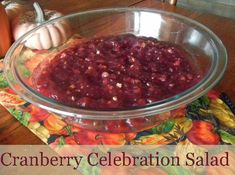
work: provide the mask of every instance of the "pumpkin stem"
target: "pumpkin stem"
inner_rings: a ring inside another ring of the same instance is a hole
[[[33,5],[36,12],[36,22],[40,24],[41,23],[45,22],[46,20],[45,21],[45,16],[44,12],[38,2],[34,2]]]

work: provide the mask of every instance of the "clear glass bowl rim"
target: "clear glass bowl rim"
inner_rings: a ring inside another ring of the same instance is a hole
[[[102,9],[85,11],[71,14],[56,18],[52,20],[47,21],[24,35],[13,44],[7,53],[4,59],[4,72],[7,79],[11,88],[21,97],[28,102],[29,102],[49,111],[65,116],[77,117],[85,119],[108,120],[128,119],[133,118],[156,115],[161,113],[170,111],[187,104],[207,93],[210,90],[221,80],[224,74],[227,67],[227,60],[228,58],[226,49],[221,40],[209,29],[205,26],[194,20],[178,14],[170,12],[159,10],[147,8],[137,8],[130,7],[126,8],[106,8]],[[34,32],[40,28],[57,21],[69,18],[73,18],[80,15],[84,15],[100,13],[104,13],[108,13],[133,12],[144,12],[155,13],[166,16],[191,24],[195,26],[199,29],[206,32],[210,37],[211,41],[217,48],[217,58],[213,59],[212,66],[206,76],[197,84],[191,88],[183,92],[172,97],[143,106],[129,109],[121,110],[109,110],[105,111],[99,110],[93,110],[82,108],[75,108],[64,105],[41,95],[25,85],[20,79],[17,75],[16,70],[11,68],[12,60],[12,56],[15,50],[19,45],[23,41],[30,35]],[[23,90],[23,92],[16,89],[12,81],[18,82]],[[13,79],[8,76],[8,72],[14,75]],[[222,69],[218,70],[218,64]]]

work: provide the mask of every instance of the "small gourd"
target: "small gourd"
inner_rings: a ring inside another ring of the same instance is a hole
[[[68,22],[64,20],[59,20],[59,21],[52,23],[41,28],[34,33],[26,39],[25,46],[31,49],[41,50],[48,49],[53,48],[51,47],[56,47],[62,44],[70,37],[71,33],[70,27]],[[62,15],[62,14],[56,11],[49,10],[45,10],[43,11],[39,4],[36,2],[33,4],[35,11],[27,11],[22,14],[15,19],[12,24],[13,32],[13,36],[16,41],[18,39],[27,32],[33,29],[47,20],[49,20],[63,16]]]

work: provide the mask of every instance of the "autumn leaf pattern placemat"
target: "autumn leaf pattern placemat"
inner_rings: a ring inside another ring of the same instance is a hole
[[[209,144],[214,145],[222,145],[227,144],[235,145],[235,106],[225,93],[219,93],[213,90],[206,95],[196,100],[183,108],[177,110],[176,118],[171,119],[151,129],[136,133],[120,133],[116,134],[108,133],[94,132],[82,129],[77,125],[68,125],[61,117],[49,112],[23,100],[9,87],[2,71],[0,73],[0,104],[4,106],[14,117],[36,135],[45,143],[52,146],[55,145],[95,145],[99,144],[110,145],[145,145],[154,144],[165,145],[190,144],[205,145]]]
[[[235,144],[235,107],[229,97],[224,93],[219,93],[213,90],[206,95],[189,104],[184,108],[177,110],[177,117],[169,120],[151,129],[137,133],[121,134],[115,134],[94,132],[81,129],[78,125],[74,126],[67,124],[61,117],[49,112],[23,100],[8,86],[8,83],[5,78],[3,72],[0,72],[0,103],[17,119],[39,137],[47,144],[82,144],[86,145],[103,143],[108,144],[118,144],[122,145],[127,144],[175,144],[187,139],[194,144]],[[199,133],[203,131],[204,135],[196,134]],[[97,140],[97,135],[101,136]]]

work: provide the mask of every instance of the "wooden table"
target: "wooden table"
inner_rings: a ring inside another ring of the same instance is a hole
[[[145,7],[159,9],[174,12],[192,18],[205,25],[213,31],[223,42],[227,49],[229,58],[229,63],[228,68],[223,80],[217,85],[216,89],[222,92],[226,92],[230,96],[233,101],[235,101],[235,36],[235,20],[225,18],[207,14],[196,12],[190,11],[166,4],[160,2],[156,0],[127,0],[123,1],[117,0],[91,0],[87,1],[81,0],[68,0],[64,1],[58,0],[38,0],[44,8],[53,9],[63,12],[65,14],[92,9],[108,7],[126,7],[130,6],[141,7]],[[28,129],[23,126],[0,105],[0,144],[44,144],[38,137],[31,133]]]

